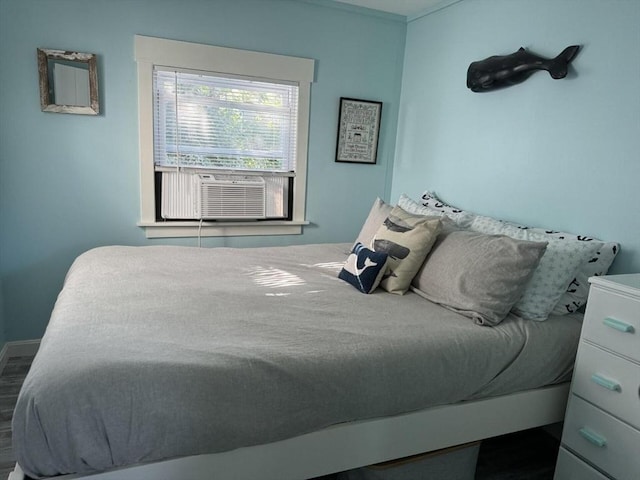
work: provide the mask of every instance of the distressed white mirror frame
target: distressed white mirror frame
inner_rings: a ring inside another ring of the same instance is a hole
[[[37,52],[39,76],[40,96],[41,110],[47,112],[94,115],[99,114],[99,105],[97,71],[97,60],[95,54],[47,49],[42,49],[38,48]],[[87,64],[88,70],[88,98],[87,105],[79,105],[59,104],[55,102],[54,94],[52,94],[54,87],[51,83],[54,73],[49,71],[49,63],[58,61],[64,64],[71,64],[76,63],[83,64]]]

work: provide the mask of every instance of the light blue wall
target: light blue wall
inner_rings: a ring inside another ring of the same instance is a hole
[[[308,217],[313,224],[300,236],[206,240],[204,246],[303,243],[352,240],[376,195],[395,201],[403,191],[417,197],[426,187],[465,208],[511,220],[589,234],[623,243],[613,272],[640,271],[640,191],[637,187],[640,171],[640,3],[635,0],[466,0],[405,25],[400,17],[379,15],[318,0],[54,0],[0,0],[0,265],[0,341],[41,337],[67,268],[78,253],[102,244],[196,243],[191,240],[147,240],[136,224],[139,206],[136,89],[133,34],[139,34],[313,58],[317,60],[313,89],[309,158]],[[39,106],[35,51],[38,46],[98,53],[102,115],[95,117],[41,113]],[[568,79],[555,81],[539,71],[523,84],[495,92],[474,94],[464,86],[468,64],[494,54],[508,54],[522,46],[551,57],[573,42],[583,45]],[[371,166],[334,163],[338,97],[342,96],[382,100],[384,105],[378,164]]]
[[[612,272],[640,272],[640,2],[636,0],[467,0],[408,23],[401,104],[391,200],[395,201],[402,192],[417,198],[425,189],[435,190],[444,200],[464,208],[510,220],[618,241],[623,245]],[[493,55],[512,53],[522,46],[550,58],[572,43],[582,45],[568,79],[552,80],[546,72],[537,72],[524,83],[494,92],[473,93],[466,88],[466,71],[470,63]]]
[[[37,338],[43,333],[55,299],[71,261],[82,251],[99,245],[114,244],[138,245],[160,243],[198,244],[194,239],[148,241],[136,224],[139,214],[139,192],[136,73],[133,52],[134,33],[316,59],[316,80],[312,87],[309,152],[307,216],[312,223],[301,236],[259,237],[202,240],[204,246],[277,244],[349,241],[356,236],[375,196],[389,197],[406,27],[404,17],[376,14],[323,1],[259,0],[0,0],[0,186],[0,277],[4,302],[3,317],[6,340]],[[97,53],[102,115],[95,117],[40,112],[36,55],[37,47]],[[384,102],[378,162],[375,166],[334,163],[339,96],[378,100]]]

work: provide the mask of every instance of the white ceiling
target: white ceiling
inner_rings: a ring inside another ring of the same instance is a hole
[[[338,0],[340,2],[373,9],[405,16],[409,18],[434,11],[445,6],[455,3],[461,0]]]

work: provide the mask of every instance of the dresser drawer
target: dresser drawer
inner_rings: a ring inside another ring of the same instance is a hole
[[[581,342],[577,356],[577,360],[572,383],[572,392],[584,398],[640,430],[640,365],[631,362],[585,342]]]
[[[637,480],[640,469],[640,435],[639,431],[607,414],[601,410],[576,396],[572,394],[570,401],[564,426],[562,441],[569,448],[618,480]]]
[[[609,478],[599,472],[563,448],[560,448],[559,452],[554,476],[554,480],[609,480]]]
[[[582,333],[582,337],[611,350],[640,362],[640,301],[618,293],[604,290],[592,284],[590,291]]]

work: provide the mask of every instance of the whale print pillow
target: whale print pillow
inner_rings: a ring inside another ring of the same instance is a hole
[[[375,252],[365,247],[359,241],[353,248],[343,268],[339,273],[338,277],[343,280],[349,283],[363,293],[368,294],[372,293],[378,286],[386,270],[388,259],[388,254],[381,252]]]
[[[422,206],[429,210],[437,212],[441,215],[443,215],[455,221],[458,226],[465,228],[469,226],[473,220],[475,214],[469,211],[466,211],[446,203],[439,199],[436,194],[430,191],[426,191],[422,194],[420,202]]]
[[[387,253],[389,257],[388,270],[381,282],[381,287],[389,292],[402,295],[408,290],[413,279],[433,245],[441,229],[441,221],[439,217],[433,216],[413,215],[396,205],[372,239],[372,247],[374,251]]]
[[[615,258],[619,252],[621,246],[616,242],[605,242],[589,236],[532,228],[531,231],[552,237],[557,240],[562,240],[568,242],[581,242],[594,246],[594,251],[592,255],[584,259],[582,263],[563,294],[558,301],[551,313],[558,315],[563,315],[575,312],[586,303],[589,290],[588,277],[606,275]]]

